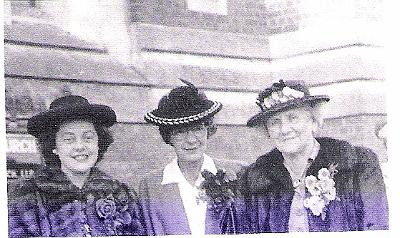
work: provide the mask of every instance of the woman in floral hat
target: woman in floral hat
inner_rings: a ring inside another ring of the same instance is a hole
[[[235,233],[235,228],[234,212],[232,208],[232,197],[223,196],[229,192],[218,194],[214,200],[208,196],[210,190],[205,191],[201,188],[206,177],[211,184],[219,179],[223,183],[227,182],[226,172],[238,170],[241,166],[237,163],[212,158],[205,154],[209,137],[215,133],[216,129],[213,123],[213,117],[222,107],[221,103],[207,99],[206,95],[188,82],[181,80],[188,85],[175,88],[159,101],[158,108],[145,115],[145,120],[158,126],[162,139],[172,147],[176,155],[164,169],[155,171],[142,181],[140,187],[140,198],[142,202],[148,231],[148,235],[170,235],[189,234],[196,235],[230,233]]]
[[[138,235],[145,234],[139,206],[134,191],[129,192],[127,186],[111,178],[99,170],[95,166],[103,157],[113,139],[107,129],[116,122],[115,112],[108,106],[89,103],[85,97],[69,95],[57,99],[52,102],[49,110],[32,117],[28,122],[28,133],[36,137],[44,160],[44,168],[36,172],[33,179],[22,181],[9,186],[9,237],[54,236],[60,237],[71,236],[95,236]]]
[[[281,80],[260,93],[256,104],[261,108],[261,112],[251,118],[248,122],[249,127],[259,126],[266,130],[269,140],[275,145],[275,149],[259,157],[256,162],[249,166],[241,179],[242,191],[245,197],[245,204],[242,215],[242,225],[245,233],[279,232],[338,231],[383,230],[388,229],[388,211],[386,193],[381,171],[376,155],[369,149],[354,146],[345,141],[328,138],[317,138],[316,134],[322,122],[318,109],[321,103],[329,101],[329,97],[324,95],[312,96],[302,82],[289,81],[285,83]]]

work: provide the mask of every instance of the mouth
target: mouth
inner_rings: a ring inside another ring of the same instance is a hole
[[[294,137],[290,137],[282,138],[282,142],[283,140],[284,142],[293,140],[297,138],[297,136],[292,136]]]
[[[75,155],[77,156],[72,156],[73,159],[77,161],[83,161],[87,160],[89,156],[87,155]]]
[[[199,149],[196,147],[192,148],[185,148],[185,151],[190,152],[195,152]]]

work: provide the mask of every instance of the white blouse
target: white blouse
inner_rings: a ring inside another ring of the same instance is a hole
[[[187,181],[179,167],[176,159],[175,159],[165,167],[163,171],[163,176],[162,185],[173,183],[177,183],[185,211],[188,222],[192,235],[205,235],[205,223],[207,206],[206,202],[198,199],[199,195],[199,190],[198,188],[204,179],[200,173],[195,183],[195,186],[193,186]],[[207,170],[215,174],[216,174],[217,170],[212,158],[204,154],[204,160],[200,171]]]

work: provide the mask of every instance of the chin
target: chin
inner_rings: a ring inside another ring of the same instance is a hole
[[[279,151],[283,153],[292,154],[299,153],[301,150],[302,149],[297,146],[279,146],[277,147]]]

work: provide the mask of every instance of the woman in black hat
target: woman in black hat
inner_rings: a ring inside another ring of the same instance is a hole
[[[159,101],[158,108],[145,115],[145,120],[158,126],[161,135],[165,143],[171,145],[175,152],[176,156],[164,169],[153,172],[141,183],[140,194],[149,235],[167,235],[190,234],[195,235],[233,233],[235,228],[232,219],[232,209],[228,208],[223,211],[212,209],[205,200],[200,198],[201,192],[200,186],[203,179],[201,172],[207,170],[215,175],[219,169],[225,169],[229,172],[237,170],[241,167],[236,163],[212,158],[205,154],[209,137],[215,132],[216,128],[213,123],[213,117],[222,107],[221,103],[207,99],[206,95],[188,82],[184,81],[188,86],[177,87],[171,91]]]
[[[329,97],[324,95],[312,96],[302,82],[290,81],[285,83],[281,80],[260,93],[256,104],[261,108],[261,112],[251,118],[248,122],[249,127],[259,126],[266,130],[269,140],[277,147],[266,154],[259,157],[256,162],[248,167],[241,180],[243,193],[245,197],[245,207],[242,217],[244,230],[249,233],[281,232],[334,231],[379,230],[388,229],[388,209],[384,182],[376,155],[369,149],[354,146],[345,141],[328,138],[317,138],[316,133],[321,125],[322,121],[319,114],[319,104],[329,101]]]
[[[111,178],[99,170],[95,166],[103,157],[113,139],[107,129],[116,122],[116,114],[110,107],[103,105],[91,104],[84,98],[80,96],[69,95],[57,99],[52,102],[49,110],[32,117],[28,122],[28,133],[36,137],[44,160],[44,168],[36,172],[33,179],[21,181],[9,187],[9,237],[46,236],[100,236],[123,235],[140,235],[145,233],[142,223],[139,206],[134,191],[129,192],[127,186]]]

